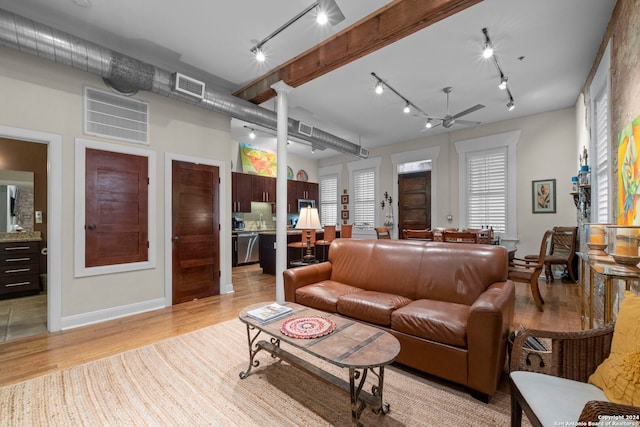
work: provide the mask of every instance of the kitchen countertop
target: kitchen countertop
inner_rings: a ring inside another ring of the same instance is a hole
[[[0,232],[0,243],[5,242],[12,242],[35,241],[41,241],[42,239],[40,230],[33,232]]]

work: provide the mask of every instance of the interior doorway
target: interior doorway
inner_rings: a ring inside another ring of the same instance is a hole
[[[399,174],[398,179],[398,227],[399,237],[402,237],[402,230],[407,229],[427,229],[431,228],[431,170]]]
[[[34,149],[41,154],[43,166],[30,166],[39,171],[34,176],[37,187],[33,194],[38,198],[36,209],[41,212],[36,220],[35,231],[41,231],[43,242],[41,246],[42,254],[40,261],[43,276],[42,285],[44,290],[31,301],[22,300],[17,304],[13,301],[14,309],[20,311],[37,310],[39,318],[37,322],[41,324],[44,317],[45,329],[40,326],[36,329],[26,327],[20,337],[38,333],[60,331],[62,322],[61,303],[62,249],[62,139],[61,135],[5,126],[0,126],[0,144],[4,143],[7,150],[2,152],[3,159],[9,155],[13,157],[12,168],[24,168],[20,164],[26,165],[33,161]],[[19,338],[14,334],[7,337],[10,339]]]

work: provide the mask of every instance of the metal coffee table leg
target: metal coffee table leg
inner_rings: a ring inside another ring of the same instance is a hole
[[[380,366],[377,374],[374,368],[366,368],[361,370],[353,368],[349,368],[351,407],[352,421],[352,425],[360,427],[363,425],[358,421],[367,404],[361,397],[362,390],[365,383],[369,371],[378,378],[378,384],[372,386],[370,398],[368,403],[374,413],[379,414],[388,414],[390,407],[388,403],[384,403],[383,398],[384,366]]]

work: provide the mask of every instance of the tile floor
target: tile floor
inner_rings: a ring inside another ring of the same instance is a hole
[[[37,295],[3,300],[0,300],[0,343],[15,339],[47,332],[47,295],[45,291]]]

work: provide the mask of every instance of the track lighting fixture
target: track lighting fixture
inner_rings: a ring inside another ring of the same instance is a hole
[[[375,87],[375,93],[379,95],[383,93],[384,91],[384,87],[383,83],[379,82],[378,82]]]
[[[256,60],[260,62],[264,62],[266,58],[262,48],[264,44],[297,21],[308,13],[313,10],[317,10],[316,21],[321,25],[325,25],[328,23],[333,26],[343,21],[345,17],[336,3],[335,0],[318,0],[299,13],[294,17],[278,28],[250,49],[251,53],[255,56]]]
[[[483,28],[482,30],[484,35],[485,35],[485,41],[483,50],[482,54],[485,59],[491,58],[494,54],[493,44],[492,43],[489,37],[487,28]]]
[[[409,114],[411,111],[410,105],[409,102],[407,102],[404,107],[403,111],[405,114]]]
[[[483,28],[482,31],[485,37],[483,56],[486,58],[493,58],[493,61],[496,68],[500,77],[500,82],[498,88],[502,90],[506,90],[510,101],[506,104],[509,111],[512,111],[515,107],[513,97],[508,85],[508,77],[504,75],[499,63],[497,56],[493,51],[493,44],[489,37],[487,28]],[[485,53],[488,46],[491,47],[491,55],[487,56]]]
[[[411,112],[412,109],[421,113],[426,117],[430,116],[427,114],[414,104],[396,90],[386,82],[384,81],[378,76],[373,72],[370,73],[377,81],[375,88],[375,94],[382,94],[385,87],[389,89],[404,101],[405,105],[402,111],[407,114]]]
[[[425,126],[425,128],[429,129],[432,128],[433,124],[432,125],[432,120],[429,118],[426,123]]]

